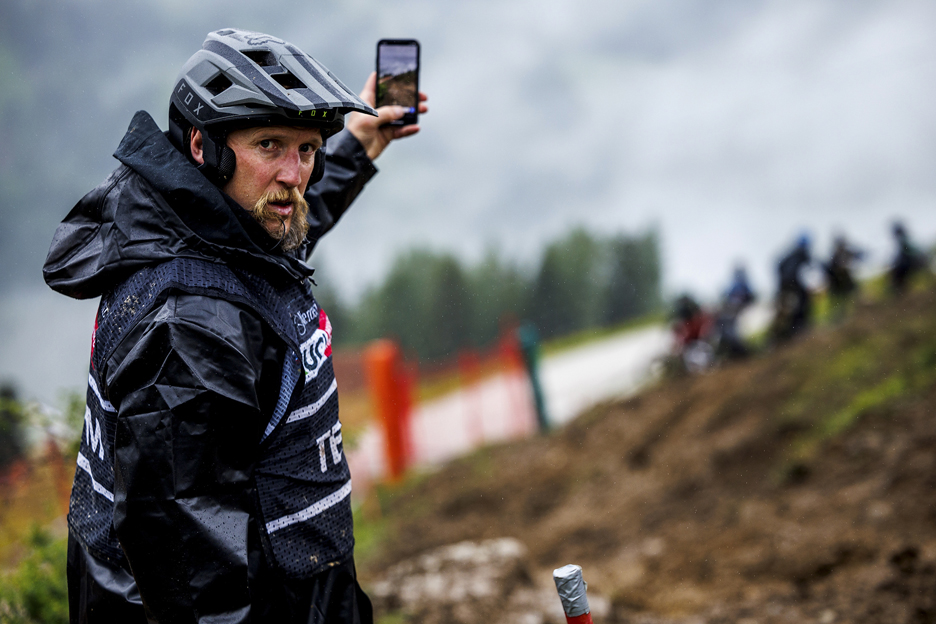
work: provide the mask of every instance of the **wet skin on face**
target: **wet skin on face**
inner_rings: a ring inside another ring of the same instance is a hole
[[[236,158],[236,168],[233,176],[222,189],[246,210],[252,210],[264,195],[282,193],[294,187],[300,195],[304,194],[314,166],[314,156],[323,143],[319,129],[282,126],[248,128],[234,131],[227,136],[227,145],[234,151]],[[266,220],[262,224],[272,234],[290,229],[295,207],[289,200],[268,202],[268,209],[276,215]]]

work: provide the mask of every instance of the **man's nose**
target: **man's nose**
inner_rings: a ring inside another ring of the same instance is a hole
[[[302,166],[300,154],[298,150],[284,156],[281,163],[277,176],[277,181],[289,187],[299,187],[302,180]]]

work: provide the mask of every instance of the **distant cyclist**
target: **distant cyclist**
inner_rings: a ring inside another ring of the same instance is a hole
[[[772,332],[775,341],[785,341],[804,331],[809,325],[812,308],[811,296],[802,279],[802,270],[812,263],[810,238],[806,233],[799,237],[794,248],[782,258],[778,265],[778,277],[779,285],[776,303],[776,312]]]
[[[720,355],[728,357],[740,357],[748,354],[749,350],[740,335],[737,324],[741,312],[757,299],[750,286],[745,268],[741,266],[737,266],[734,271],[732,282],[723,296],[721,305],[717,314],[716,322],[718,333],[718,345],[717,350]]]
[[[713,361],[714,352],[709,342],[712,334],[713,322],[712,316],[702,308],[691,295],[684,294],[675,301],[672,319],[672,325],[674,337],[674,355],[685,370],[691,373],[700,372],[710,367]]]
[[[892,232],[897,244],[897,251],[890,270],[890,280],[893,291],[898,294],[905,291],[911,278],[925,268],[927,264],[927,255],[912,243],[904,226],[900,221],[893,223]]]
[[[835,239],[831,258],[823,267],[827,278],[829,299],[833,318],[837,320],[841,319],[847,310],[855,293],[858,289],[858,285],[854,277],[854,265],[864,257],[864,252],[851,246],[843,235],[838,235]]]

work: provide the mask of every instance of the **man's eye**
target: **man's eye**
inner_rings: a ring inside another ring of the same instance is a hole
[[[300,151],[306,153],[312,153],[316,151],[316,149],[314,145],[310,144],[304,144],[300,146]]]
[[[267,139],[265,140],[261,140],[259,143],[260,146],[265,149],[269,149],[273,147],[273,143],[272,140]]]

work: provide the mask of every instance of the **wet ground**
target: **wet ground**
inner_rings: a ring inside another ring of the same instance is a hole
[[[936,294],[922,291],[902,300],[863,304],[843,326],[819,329],[794,344],[698,377],[667,380],[628,400],[599,405],[553,435],[486,449],[384,494],[381,519],[362,522],[361,534],[373,529],[384,539],[362,550],[359,563],[365,583],[378,584],[392,566],[438,547],[463,541],[514,537],[525,549],[519,588],[548,595],[551,570],[568,563],[583,565],[590,594],[606,606],[600,622],[691,623],[858,622],[936,623]],[[491,621],[490,612],[468,608],[449,621]],[[409,621],[441,621],[431,614],[410,614]],[[548,615],[529,613],[528,621],[550,621]]]

